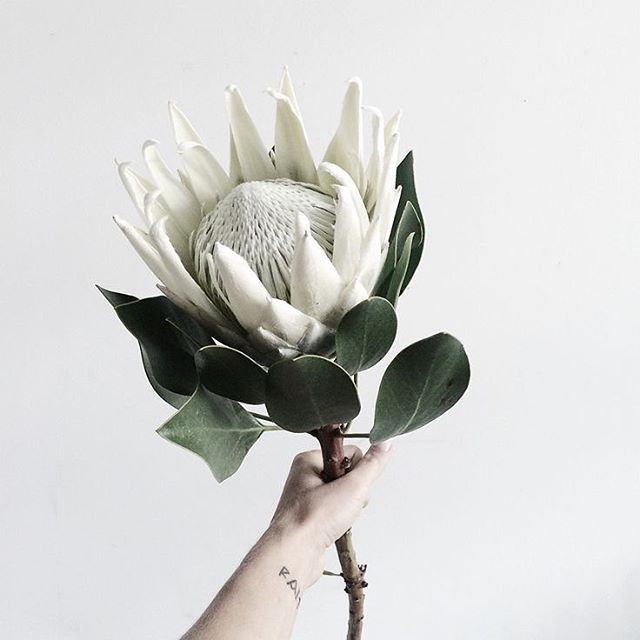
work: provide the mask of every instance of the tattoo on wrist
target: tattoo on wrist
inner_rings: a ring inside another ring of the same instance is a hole
[[[297,580],[291,576],[290,572],[286,566],[282,566],[280,570],[278,575],[282,577],[285,580],[286,584],[292,592],[297,603],[296,607],[299,607],[301,600],[301,590]]]

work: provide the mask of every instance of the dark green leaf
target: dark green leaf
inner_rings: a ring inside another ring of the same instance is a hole
[[[134,296],[128,294],[111,291],[96,285],[97,288],[107,300],[114,308],[119,305],[125,303],[137,301],[139,299]]]
[[[255,443],[263,431],[261,425],[237,402],[216,395],[199,385],[195,392],[183,407],[157,431],[162,437],[190,450],[200,456],[208,465],[217,481],[221,482],[232,475],[239,467],[251,446]]]
[[[370,368],[380,361],[388,351],[394,341],[397,329],[397,319],[393,306],[388,300],[378,297],[373,297],[363,301],[351,309],[343,318],[338,326],[335,339],[336,349],[336,362],[351,374]]]
[[[415,184],[413,164],[413,152],[409,151],[398,167],[396,173],[396,186],[401,186],[402,190],[396,214],[390,236],[393,237],[398,228],[403,211],[407,202],[411,202],[415,209],[420,220],[423,221],[423,218],[416,191]]]
[[[407,202],[399,218],[399,223],[391,239],[389,247],[382,270],[378,278],[378,283],[374,290],[379,291],[386,291],[394,270],[401,256],[407,237],[413,232],[414,237],[411,256],[409,261],[408,272],[417,265],[421,256],[424,238],[424,228],[423,223],[412,203]]]
[[[154,377],[152,365],[145,350],[140,345],[140,351],[144,369],[149,384],[159,397],[172,406],[176,408],[182,407],[189,398],[189,396],[171,391],[163,387]]]
[[[379,390],[376,405],[374,426],[370,436],[371,442],[379,442],[417,429],[427,424],[447,411],[462,397],[469,383],[470,373],[469,361],[461,343],[450,334],[440,333],[412,344],[397,355],[384,373]]]
[[[204,347],[196,353],[195,360],[201,384],[211,391],[226,398],[250,404],[263,404],[265,399],[266,371],[258,364],[244,353],[228,347],[216,345]]]
[[[421,258],[426,238],[426,234],[424,220],[419,203],[415,186],[413,163],[413,153],[411,150],[405,157],[398,167],[396,178],[397,185],[403,187],[398,207],[398,211],[403,213],[398,221],[394,221],[394,227],[391,234],[408,234],[415,230],[416,236],[413,244],[412,251],[407,270],[400,293],[404,291],[413,277]],[[407,221],[403,220],[406,206],[409,202],[413,206],[413,212]],[[404,222],[410,223],[409,227],[402,231]],[[421,228],[420,232],[413,228],[415,224]],[[401,238],[397,246],[401,246],[405,239]],[[410,221],[412,215],[415,219],[415,223]]]
[[[270,417],[282,428],[296,432],[310,431],[324,425],[345,423],[354,418],[360,411],[360,404],[355,386],[347,372],[343,368],[322,356],[305,355],[291,360],[282,360],[271,366],[267,374],[266,397],[266,404]]]
[[[388,289],[392,274],[399,259],[407,237],[411,233],[415,233],[412,249],[406,272],[400,292],[402,293],[411,280],[420,261],[425,243],[425,227],[416,192],[413,171],[413,153],[409,152],[397,168],[396,179],[396,185],[402,187],[401,195],[389,238],[389,249],[386,260],[374,290],[377,295],[384,295]]]
[[[161,296],[154,298],[148,298],[117,306],[116,313],[128,330],[138,339],[150,365],[153,378],[165,389],[183,395],[191,395],[196,387],[198,379],[193,356],[185,346],[185,341],[167,321],[167,318],[181,320],[182,313],[167,298]]]
[[[152,387],[161,398],[179,408],[195,390],[198,380],[193,354],[201,347],[212,342],[206,331],[187,314],[165,297],[161,296],[139,300],[132,296],[106,290],[99,287],[100,291],[114,307],[118,316],[125,326],[138,340],[146,374]]]
[[[406,239],[399,259],[392,273],[387,290],[384,296],[395,308],[399,297],[402,290],[402,286],[406,278],[412,250],[414,235],[412,232]]]

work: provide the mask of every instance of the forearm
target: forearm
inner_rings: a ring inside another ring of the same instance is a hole
[[[184,636],[183,640],[284,640],[289,639],[304,590],[314,583],[321,571],[323,549],[302,526],[274,524],[265,532],[190,631]]]

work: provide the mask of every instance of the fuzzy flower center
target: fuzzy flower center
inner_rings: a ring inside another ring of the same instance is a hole
[[[191,238],[195,272],[200,283],[212,296],[217,297],[207,262],[206,256],[213,253],[215,243],[219,242],[233,250],[247,261],[272,296],[288,301],[290,293],[290,272],[295,244],[295,227],[297,215],[302,213],[309,219],[311,234],[331,258],[333,247],[333,228],[335,220],[334,199],[310,185],[282,179],[240,183],[205,216]]]

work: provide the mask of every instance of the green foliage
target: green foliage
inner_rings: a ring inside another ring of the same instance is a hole
[[[414,233],[411,233],[405,240],[402,251],[393,271],[384,297],[395,307],[402,289],[403,285],[406,281],[412,249],[414,237]]]
[[[210,391],[223,397],[251,404],[263,404],[266,398],[265,389],[267,375],[265,369],[245,354],[235,349],[219,345],[212,345],[200,349],[195,355],[195,361],[201,384]]]
[[[468,385],[470,377],[469,361],[462,345],[457,339],[447,333],[440,333],[412,344],[399,353],[392,361],[383,375],[377,398],[374,425],[370,435],[371,442],[379,442],[417,429],[427,424],[447,411],[462,397]]]
[[[401,281],[397,296],[401,294],[410,282],[416,270],[421,258],[425,241],[425,225],[418,201],[415,187],[413,169],[413,155],[410,151],[398,167],[396,175],[396,184],[402,187],[401,195],[389,239],[389,248],[385,262],[375,288],[376,294],[390,299],[389,287],[401,258],[408,237],[414,233],[414,237],[404,276]],[[393,284],[397,284],[398,276]]]
[[[257,440],[263,431],[262,425],[238,403],[214,394],[200,384],[192,396],[175,415],[156,431],[164,438],[192,451],[201,457],[208,465],[217,481],[221,482],[237,471],[250,448]]]
[[[328,424],[345,423],[354,418],[360,411],[360,404],[356,388],[348,373],[337,364],[320,356],[304,355],[291,360],[282,360],[271,366],[267,374],[266,395],[266,404],[270,417],[282,428],[296,432],[306,432]]]
[[[336,331],[336,362],[352,375],[373,366],[383,358],[390,348],[395,338],[397,329],[397,319],[393,306],[388,300],[378,297],[373,297],[363,301],[354,307],[343,317]]]
[[[176,407],[181,406],[194,391],[198,383],[198,376],[193,356],[197,349],[213,342],[208,334],[189,316],[164,296],[141,299],[100,288],[99,289],[114,308],[120,320],[138,341],[146,374],[154,390],[166,401]]]
[[[235,400],[256,403],[264,403],[266,371],[247,356],[233,349],[212,344],[212,340],[206,331],[167,298],[162,296],[140,300],[130,295],[110,291],[98,287],[115,310],[119,318],[139,342],[144,368],[152,387],[163,399],[180,410],[157,431],[161,436],[192,451],[204,459],[219,482],[233,474],[239,467],[247,452],[264,430],[262,425]]]

